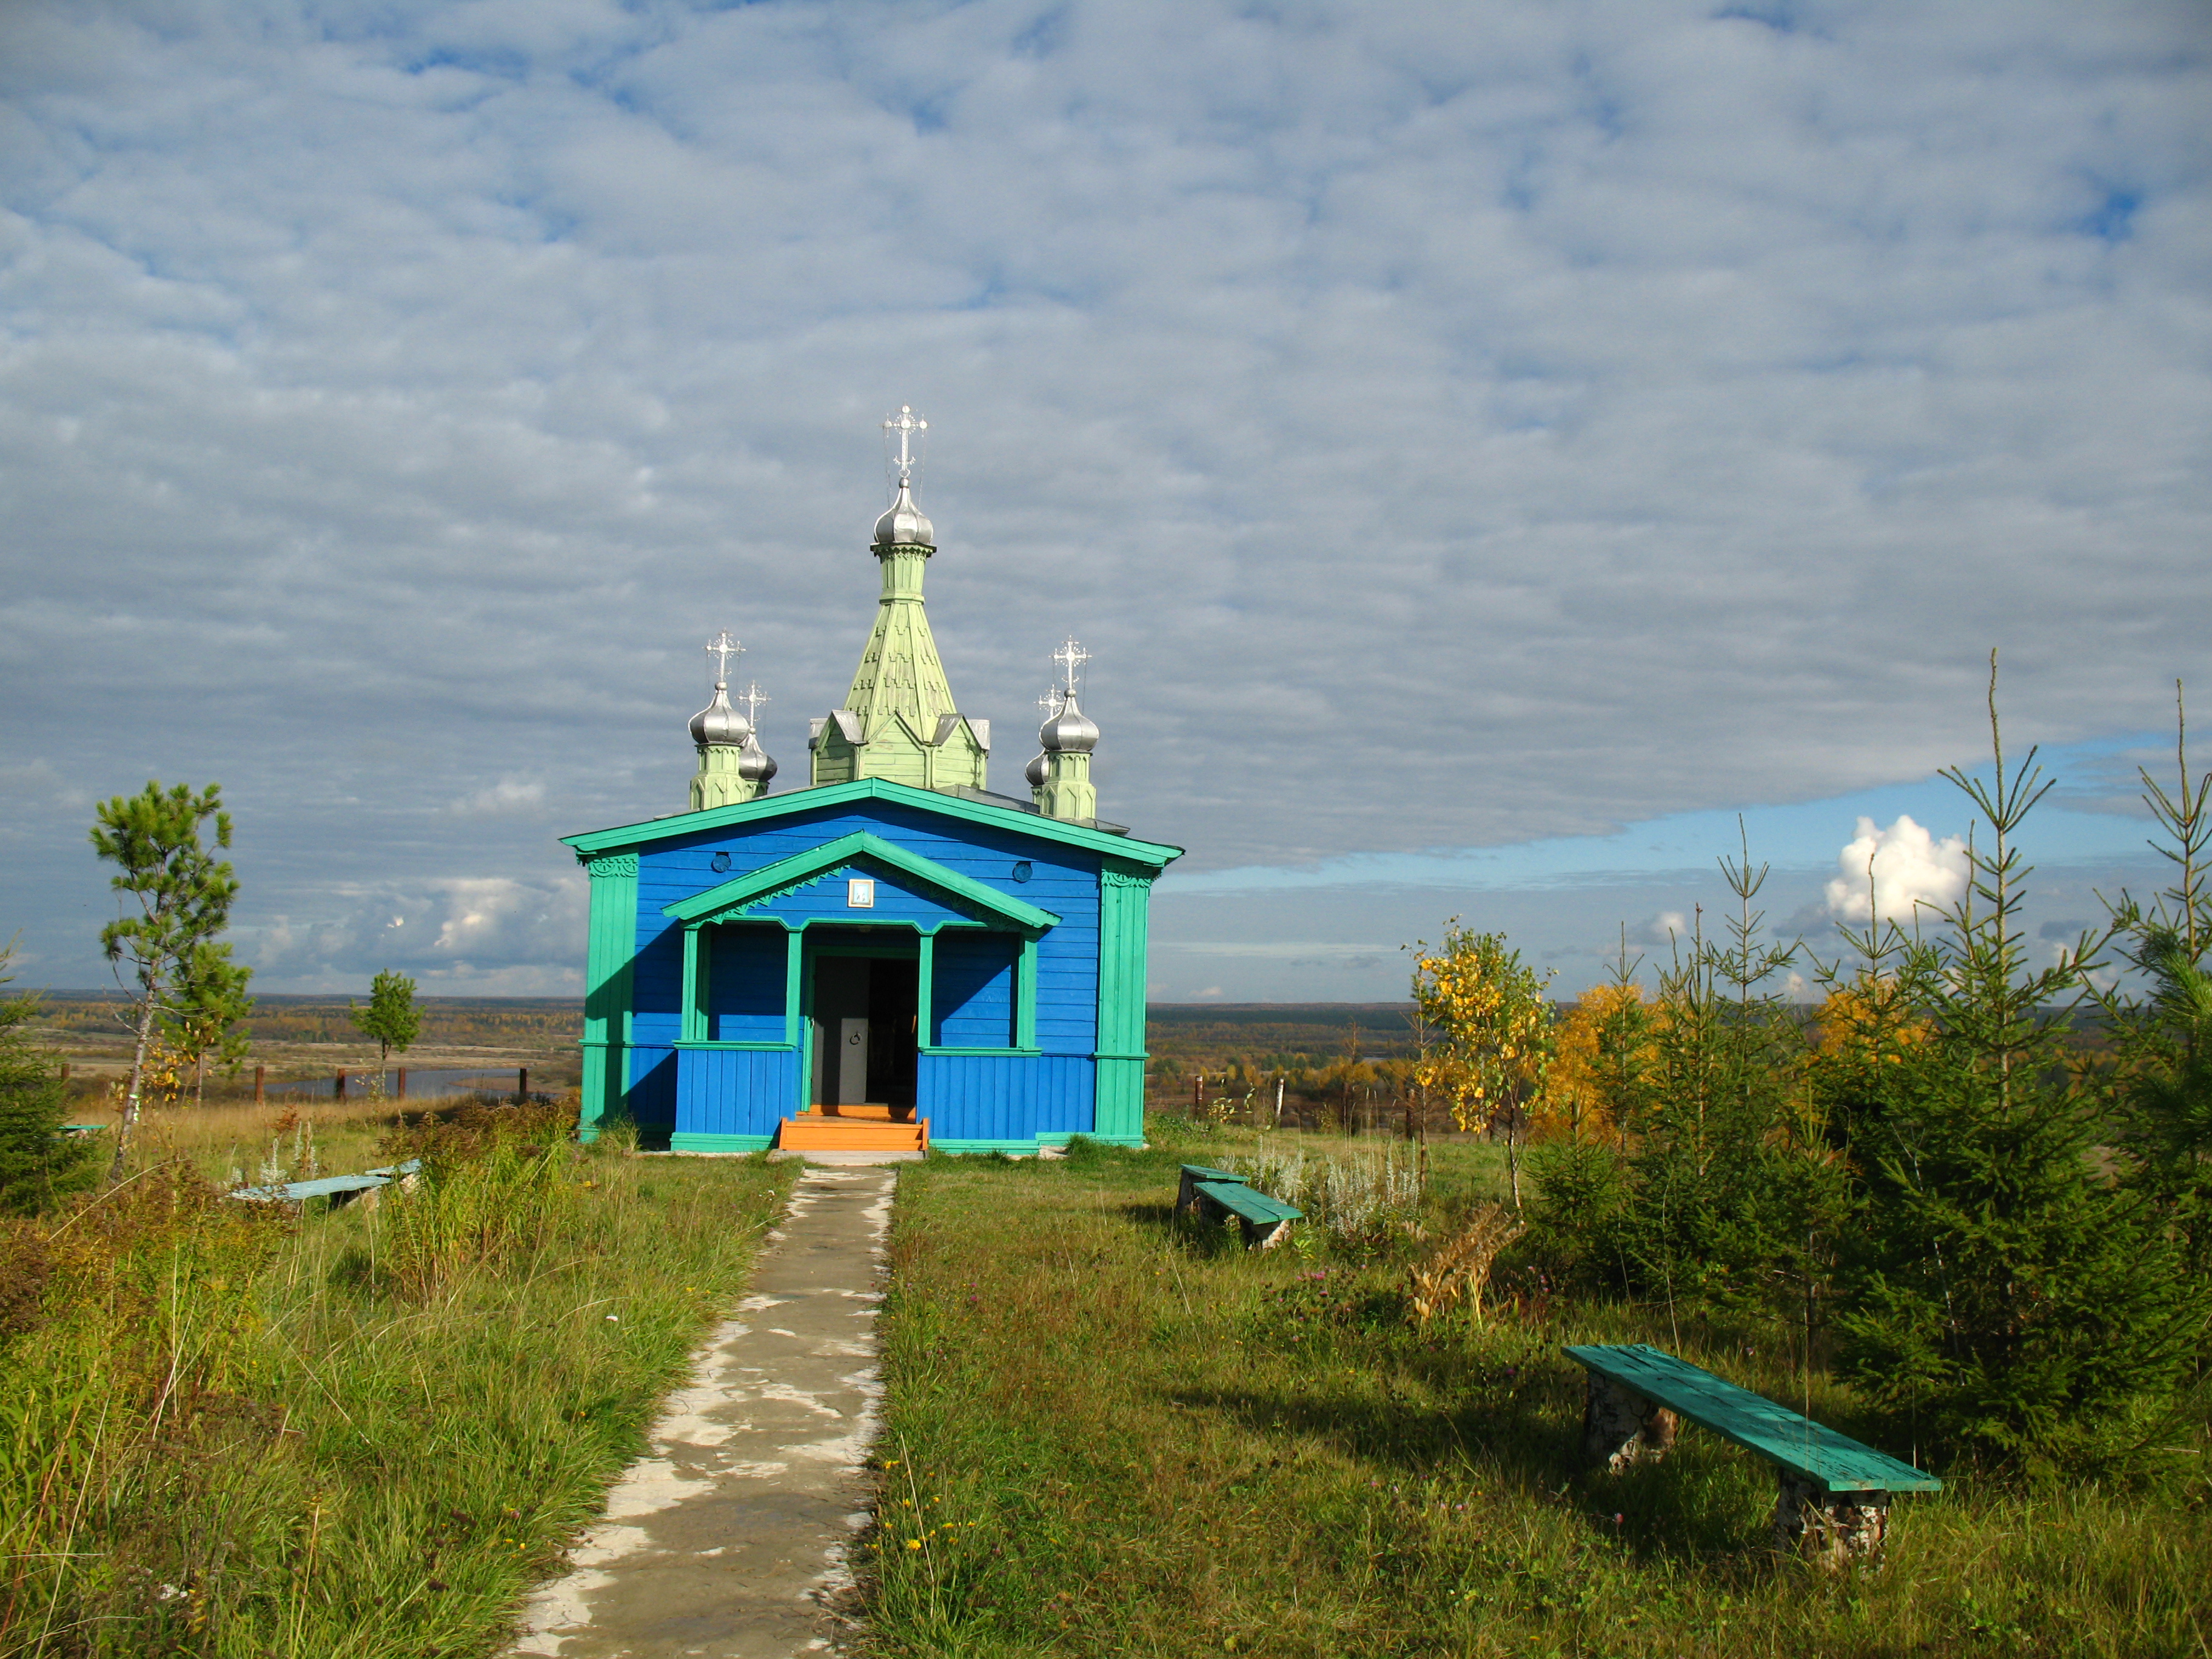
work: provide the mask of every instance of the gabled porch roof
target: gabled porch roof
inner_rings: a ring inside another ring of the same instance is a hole
[[[1015,927],[1038,933],[1058,923],[1058,915],[1010,896],[872,834],[855,831],[664,907],[661,914],[686,924],[733,913],[763,899],[805,884],[844,865],[876,866],[901,873],[956,902],[956,908],[981,910]]]

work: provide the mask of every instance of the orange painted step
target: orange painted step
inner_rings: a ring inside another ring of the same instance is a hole
[[[782,1120],[777,1145],[782,1150],[860,1152],[922,1151],[927,1148],[927,1122],[904,1123],[829,1119],[813,1113]]]
[[[912,1123],[914,1109],[911,1106],[897,1107],[880,1103],[846,1104],[821,1103],[811,1107],[801,1116],[809,1117],[817,1115],[830,1118],[848,1121]]]

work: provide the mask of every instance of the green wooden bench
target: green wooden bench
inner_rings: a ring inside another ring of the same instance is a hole
[[[1583,1446],[1591,1462],[1612,1474],[1663,1456],[1674,1443],[1679,1419],[1689,1419],[1771,1462],[1778,1470],[1780,1486],[1773,1525],[1777,1544],[1833,1567],[1852,1561],[1877,1565],[1887,1535],[1889,1507],[1894,1493],[1942,1491],[1940,1480],[1655,1347],[1638,1345],[1568,1346],[1565,1351],[1588,1370]]]
[[[1283,1239],[1290,1224],[1303,1218],[1304,1212],[1259,1192],[1231,1171],[1196,1165],[1182,1164],[1175,1213],[1178,1218],[1194,1206],[1212,1219],[1234,1214],[1239,1222],[1246,1247],[1270,1248]]]
[[[368,1193],[375,1192],[395,1182],[408,1184],[422,1166],[420,1158],[413,1158],[398,1164],[377,1168],[360,1174],[329,1176],[278,1185],[240,1188],[228,1194],[234,1199],[253,1202],[304,1203],[313,1197],[327,1197],[332,1207],[341,1206]]]
[[[1283,1241],[1291,1224],[1303,1217],[1303,1211],[1266,1195],[1240,1181],[1205,1181],[1195,1183],[1194,1194],[1203,1213],[1212,1218],[1231,1214],[1237,1219],[1246,1248],[1271,1248]]]

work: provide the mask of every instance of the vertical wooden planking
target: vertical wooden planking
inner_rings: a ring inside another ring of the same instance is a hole
[[[1147,962],[1150,872],[1109,860],[1102,873],[1096,1133],[1101,1139],[1126,1144],[1140,1144],[1143,1138],[1143,1067],[1147,1056],[1145,1048],[1145,981]]]
[[[588,860],[589,899],[585,1023],[583,1037],[580,1138],[595,1139],[598,1124],[610,1114],[622,1110],[629,1081],[625,1047],[636,929],[639,858],[635,852],[601,854]]]

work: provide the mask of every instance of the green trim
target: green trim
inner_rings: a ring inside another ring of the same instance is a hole
[[[793,930],[787,933],[787,964],[785,1047],[798,1048],[802,1041],[801,989],[805,936],[802,930]],[[801,1092],[805,1091],[805,1083],[802,1078]]]
[[[921,933],[917,944],[916,1012],[915,1029],[918,1051],[926,1050],[933,1029],[933,1008],[934,949],[935,932]]]
[[[960,1047],[932,1045],[918,1050],[923,1054],[943,1056],[1018,1057],[1031,1058],[1042,1056],[1044,1051],[1032,1046],[1013,1047]]]
[[[789,1052],[795,1045],[789,1042],[697,1038],[679,1038],[670,1046],[679,1050],[713,1051],[749,1051]]]
[[[1117,1138],[1073,1131],[1066,1133],[1041,1134],[1031,1139],[939,1139],[932,1136],[930,1151],[953,1155],[969,1155],[1002,1152],[1015,1156],[1033,1155],[1042,1147],[1064,1147],[1080,1133],[1082,1138],[1097,1143],[1135,1148],[1144,1145],[1140,1139]]]
[[[1148,905],[1152,872],[1110,859],[1101,873],[1099,969],[1094,1121],[1101,1139],[1142,1138],[1146,1028],[1145,992],[1148,951]]]
[[[734,912],[778,890],[808,882],[846,864],[874,862],[902,872],[1020,927],[1042,930],[1058,924],[1060,918],[869,832],[857,830],[663,908],[662,915],[690,925]]]
[[[919,941],[909,943],[890,939],[878,941],[816,944],[813,953],[816,957],[841,957],[869,959],[919,959]]]
[[[679,1042],[695,1042],[705,1040],[708,1036],[706,1007],[709,989],[707,984],[707,963],[702,960],[700,929],[688,927],[683,935],[682,994]]]
[[[606,852],[586,860],[589,880],[585,1013],[581,1059],[580,1129],[596,1137],[598,1122],[607,1116],[621,1115],[627,1097],[629,1018],[636,936],[637,860],[633,851]]]
[[[1100,853],[1158,871],[1182,854],[1182,848],[1087,829],[1019,811],[876,778],[774,794],[748,802],[566,837],[562,841],[581,855],[617,848],[630,849],[710,830],[756,823],[798,812],[833,808],[862,801],[882,800]]]
[[[1036,1051],[1036,1012],[1037,975],[1036,939],[1024,935],[1016,967],[1014,1048],[1018,1051]]]
[[[711,1153],[743,1155],[768,1150],[773,1144],[774,1136],[678,1132],[671,1134],[669,1150],[672,1152]]]

